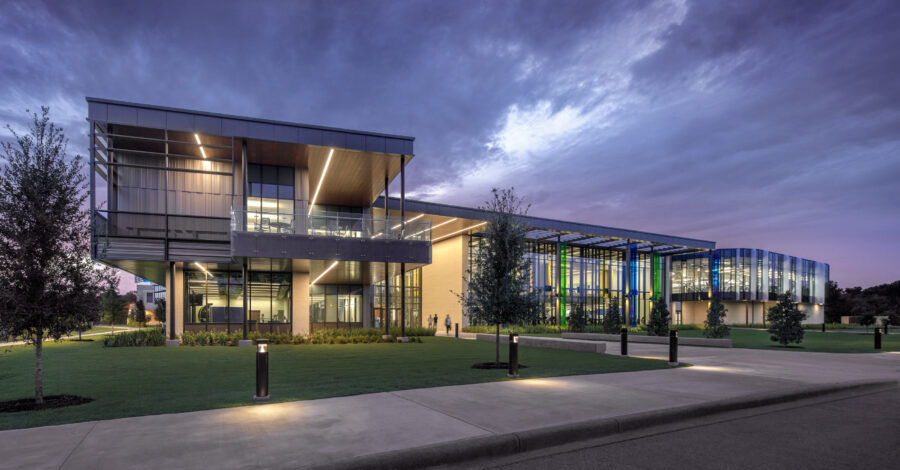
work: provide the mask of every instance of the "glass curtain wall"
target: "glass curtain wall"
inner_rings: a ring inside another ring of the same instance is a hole
[[[563,285],[565,290],[565,311],[563,315],[570,316],[578,306],[584,307],[590,325],[599,323],[608,310],[612,298],[619,298],[619,308],[623,308],[623,300],[625,251],[565,244],[565,263],[558,267],[561,256],[557,243],[542,241],[528,241],[528,256],[530,263],[530,288],[539,298],[542,305],[541,324],[555,325],[563,303],[558,293]],[[646,321],[651,305],[653,279],[651,270],[652,254],[637,252],[632,261],[632,288],[635,318],[639,321]],[[474,235],[469,238],[469,266],[476,267],[475,263],[484,243],[483,237]]]
[[[422,298],[421,287],[421,267],[405,272],[406,286],[406,326],[423,326]],[[387,311],[387,320],[391,327],[400,327],[401,309],[400,274],[391,277],[391,292],[390,296],[391,304]],[[372,324],[378,328],[384,328],[385,298],[385,285],[384,280],[374,284],[374,292],[372,310]],[[444,318],[440,318],[441,312],[430,312],[430,315],[439,314],[439,324],[443,324]]]
[[[253,231],[277,233],[292,233],[294,225],[294,168],[290,167],[254,164],[248,164],[248,181],[250,190],[247,201],[247,223],[249,231]]]
[[[218,271],[214,270],[192,271],[185,270],[185,325],[201,325],[203,330],[213,329],[230,331],[243,328],[243,279],[240,271]],[[248,276],[250,294],[249,305],[248,326],[252,331],[260,325],[270,325],[269,331],[272,324],[289,324],[291,320],[291,274],[278,272],[261,272],[251,271]]]
[[[310,288],[310,315],[312,331],[329,328],[362,328],[362,309],[363,289],[362,285],[325,285],[315,285]]]

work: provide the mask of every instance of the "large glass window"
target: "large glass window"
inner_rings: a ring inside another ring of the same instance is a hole
[[[241,280],[241,274],[215,271],[205,271],[185,271],[186,293],[186,299],[187,307],[185,311],[186,322],[192,324],[208,324],[212,323],[221,324],[243,324],[242,303],[229,301],[230,295],[240,300]]]
[[[261,323],[289,323],[291,319],[291,273],[269,272],[249,272],[249,285],[250,297],[248,321],[252,324]]]
[[[285,232],[292,232],[294,227],[294,168],[278,166],[250,164],[248,168],[248,181],[250,190],[247,202],[248,218],[247,222],[249,231],[256,231],[280,233]]]
[[[321,328],[356,328],[362,326],[362,285],[315,285],[310,288],[310,317],[313,330]]]
[[[205,271],[185,271],[187,309],[185,309],[186,324],[220,324],[243,325],[243,280],[240,272]],[[248,286],[250,293],[248,323],[289,323],[291,319],[291,274],[278,272],[249,272]]]

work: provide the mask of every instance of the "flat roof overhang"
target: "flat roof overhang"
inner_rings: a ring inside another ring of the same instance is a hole
[[[559,241],[578,246],[591,246],[610,249],[623,249],[630,244],[636,244],[639,252],[654,252],[662,255],[681,254],[715,249],[715,242],[689,238],[575,222],[571,222],[531,216],[518,217],[518,222],[530,229],[526,236],[531,240]],[[490,212],[479,209],[407,199],[405,209],[408,218],[421,213],[432,219],[433,232],[431,240],[438,241],[455,233],[474,233],[484,227],[475,225],[490,219]],[[401,201],[397,198],[389,198],[388,208],[392,215],[399,213]],[[384,199],[382,195],[373,204],[373,209],[384,208]],[[456,219],[451,223],[438,227],[441,222]]]
[[[113,151],[132,152],[142,155],[164,157],[168,154],[186,158],[233,162],[239,166],[242,160],[242,140],[247,140],[248,162],[253,163],[309,168],[310,198],[322,175],[329,156],[334,152],[315,204],[367,207],[384,189],[384,179],[393,180],[401,171],[400,155],[405,156],[407,164],[414,158],[413,137],[343,129],[126,102],[88,97],[88,120],[101,126]]]

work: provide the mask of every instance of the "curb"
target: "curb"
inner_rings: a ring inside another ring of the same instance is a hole
[[[407,449],[398,450],[341,460],[314,468],[349,469],[408,469],[460,463],[476,459],[501,457],[625,432],[732,411],[784,403],[848,391],[865,391],[896,388],[899,382],[892,380],[860,381],[829,385],[809,386],[786,392],[765,392],[711,402],[643,412],[612,418],[604,418],[538,428],[525,431],[476,437]]]

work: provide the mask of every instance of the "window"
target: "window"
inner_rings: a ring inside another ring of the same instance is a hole
[[[248,218],[247,222],[249,231],[255,231],[279,233],[285,232],[292,233],[294,228],[294,168],[278,166],[250,164],[248,168],[248,181],[250,190],[247,201]]]
[[[186,324],[220,324],[243,325],[243,281],[241,272],[199,271],[185,271],[187,309],[185,309]],[[291,274],[279,272],[259,272],[253,271],[249,273],[248,286],[250,293],[248,323],[291,323]]]
[[[362,327],[362,285],[315,285],[310,288],[310,318],[313,329],[320,328],[339,328]]]

